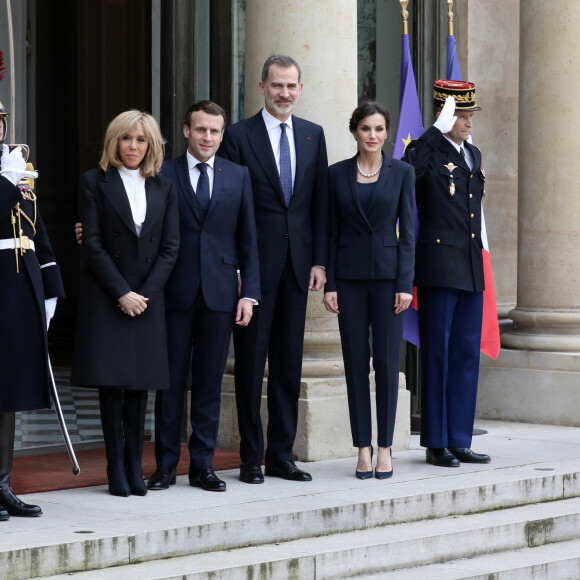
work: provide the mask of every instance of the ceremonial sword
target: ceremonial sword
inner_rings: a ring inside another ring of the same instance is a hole
[[[51,381],[50,385],[51,389],[51,393],[55,408],[55,410],[60,427],[72,465],[72,470],[74,475],[78,475],[80,473],[80,469],[70,438],[65,422],[57,391],[50,358],[47,351],[47,360]]]

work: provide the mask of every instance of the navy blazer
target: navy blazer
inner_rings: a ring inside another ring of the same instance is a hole
[[[485,175],[481,167],[481,153],[476,147],[466,142],[464,146],[470,151],[473,161],[473,170],[469,169],[464,159],[436,127],[430,127],[418,140],[412,141],[406,149],[404,160],[414,166],[416,175],[416,197],[419,221],[419,233],[416,250],[415,282],[417,286],[445,287],[469,291],[484,291],[484,284],[481,231],[481,204],[484,193]],[[454,183],[454,195],[450,194],[450,181]]]
[[[261,111],[255,116],[227,127],[219,153],[234,162],[248,167],[252,182],[261,274],[262,290],[271,289],[284,266],[289,245],[294,272],[300,288],[307,292],[311,266],[316,265],[326,267],[328,262],[328,164],[324,133],[322,127],[298,117],[292,116],[296,154],[296,172],[292,197],[290,205],[286,207],[275,158]]]
[[[200,215],[191,184],[187,162],[187,154],[165,161],[161,173],[175,182],[178,195],[181,242],[177,262],[165,286],[166,310],[188,309],[192,305],[200,285],[206,304],[210,310],[235,313],[238,299],[237,269],[240,269],[242,282],[241,296],[261,300],[259,269],[251,180],[247,169],[217,156],[215,157],[212,195],[204,221]]]
[[[325,292],[336,291],[336,279],[362,280],[383,279],[396,279],[396,292],[412,293],[414,262],[414,199],[413,195],[414,177],[413,168],[403,162],[384,155],[383,164],[366,213],[362,209],[357,190],[357,156],[330,166],[331,244],[330,257]],[[397,220],[399,224],[399,236],[397,236]]]

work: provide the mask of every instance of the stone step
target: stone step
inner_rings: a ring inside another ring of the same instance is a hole
[[[500,557],[511,561],[510,569],[521,567],[514,554],[534,554],[529,548],[569,541],[568,564],[578,564],[578,546],[580,539],[580,497],[489,512],[392,525],[363,530],[276,543],[265,545],[135,564],[74,574],[80,580],[111,580],[121,578],[125,580],[206,580],[218,578],[222,580],[237,580],[241,578],[277,578],[307,580],[339,580],[373,574],[370,578],[422,578],[484,578],[480,575],[449,576],[443,575],[424,576],[421,568],[411,568],[418,566],[428,567],[435,561],[444,562],[452,569],[459,559],[478,559],[491,554],[497,563]],[[386,576],[384,571],[394,571]],[[540,566],[538,562],[529,566]]]
[[[571,540],[535,547],[497,553],[466,559],[453,560],[448,562],[397,570],[390,572],[354,577],[350,580],[401,580],[442,580],[520,580],[527,578],[550,580],[578,580],[580,576],[580,540]]]
[[[101,569],[143,561],[208,553],[203,557],[223,559],[223,552],[249,547],[253,550],[272,550],[276,543],[304,540],[306,546],[313,541],[325,541],[350,532],[391,534],[395,524],[423,526],[440,518],[482,512],[512,508],[538,502],[554,502],[580,496],[580,473],[576,459],[509,467],[465,466],[463,472],[425,465],[422,452],[409,451],[393,455],[397,478],[385,483],[375,480],[361,482],[352,476],[352,460],[336,460],[311,464],[314,481],[306,485],[271,478],[262,486],[248,486],[237,481],[237,471],[221,472],[228,485],[228,493],[212,494],[189,488],[186,477],[178,477],[178,484],[166,492],[151,493],[145,498],[114,498],[106,493],[106,487],[40,494],[27,499],[41,503],[46,516],[32,521],[14,517],[0,529],[11,533],[0,534],[0,571],[6,571],[5,577],[21,579],[82,570]],[[403,469],[397,470],[400,457]]]

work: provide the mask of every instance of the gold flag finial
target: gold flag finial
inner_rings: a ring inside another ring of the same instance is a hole
[[[409,13],[407,10],[407,5],[408,7],[409,0],[399,0],[401,5],[402,9],[401,15],[403,20],[403,34],[408,34],[408,23],[407,18],[408,20]]]
[[[448,35],[453,37],[454,33],[454,28],[453,21],[454,17],[453,12],[453,0],[447,0],[448,10]]]

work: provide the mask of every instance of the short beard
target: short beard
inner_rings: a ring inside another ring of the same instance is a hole
[[[292,112],[293,109],[296,103],[296,101],[292,101],[287,103],[287,107],[283,109],[277,104],[273,101],[268,100],[267,103],[270,108],[277,114],[280,115],[284,115]]]

